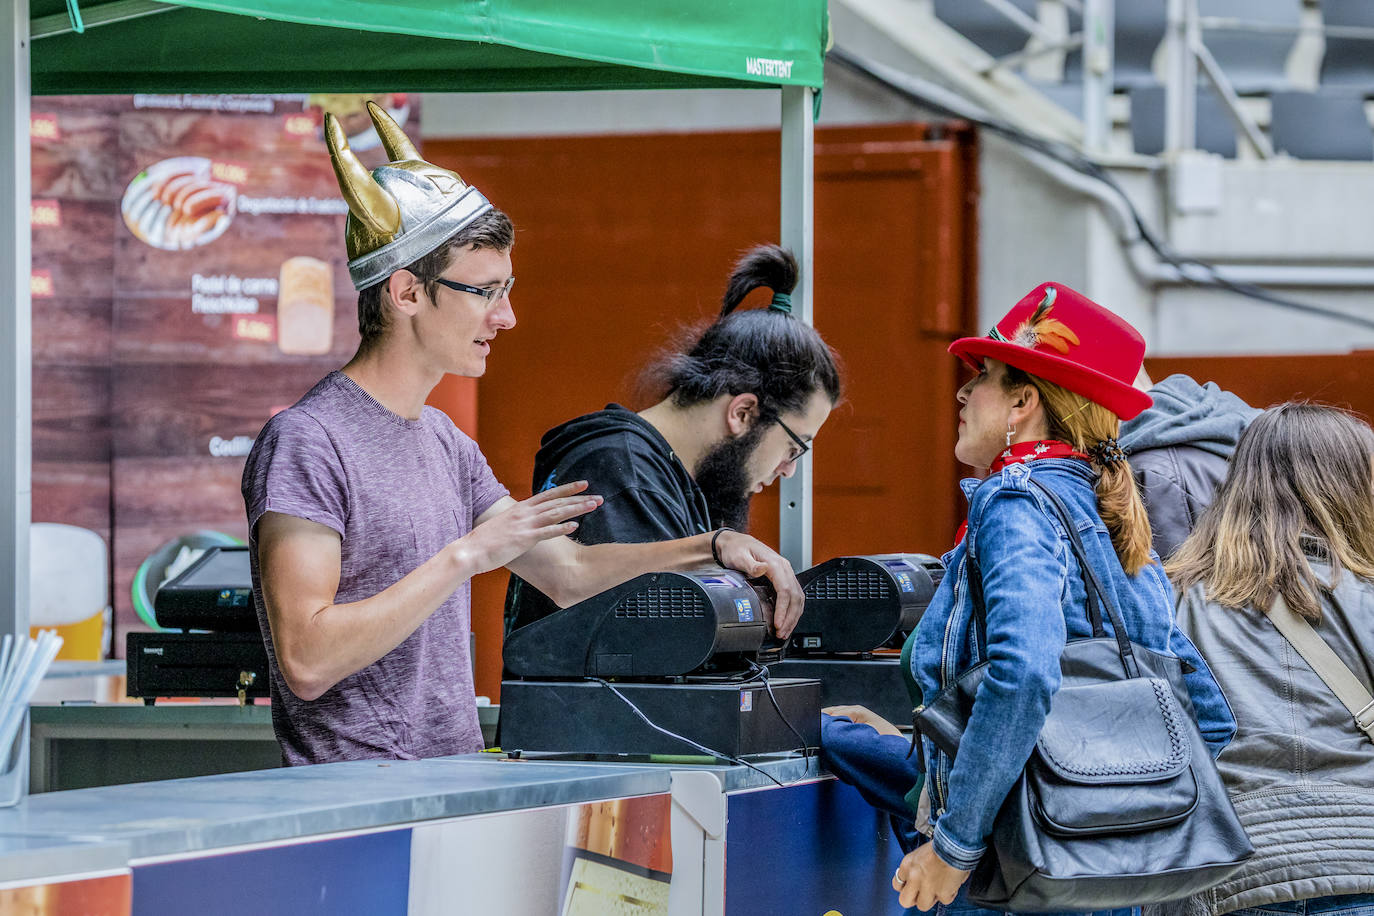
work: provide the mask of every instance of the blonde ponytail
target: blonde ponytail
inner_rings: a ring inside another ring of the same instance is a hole
[[[1123,458],[1105,464],[1093,463],[1101,472],[1096,488],[1099,512],[1106,526],[1123,567],[1129,574],[1134,575],[1151,562],[1151,548],[1152,534],[1147,514],[1135,482],[1133,473],[1127,460]]]
[[[1036,388],[1044,404],[1049,437],[1066,442],[1079,451],[1091,456],[1093,465],[1100,475],[1096,485],[1097,507],[1121,564],[1128,574],[1134,575],[1151,562],[1152,534],[1148,517],[1128,461],[1116,443],[1120,425],[1120,419],[1108,409],[1062,387],[1007,365],[1006,384],[1009,388],[1028,383]]]

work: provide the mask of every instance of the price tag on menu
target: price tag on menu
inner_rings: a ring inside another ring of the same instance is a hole
[[[34,269],[31,273],[31,298],[52,298],[55,294],[55,288],[54,279],[51,271],[47,269]]]
[[[274,342],[276,338],[276,325],[274,317],[262,315],[242,316],[236,316],[231,324],[232,336],[236,339],[270,343]]]

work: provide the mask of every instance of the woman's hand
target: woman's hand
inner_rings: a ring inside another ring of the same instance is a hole
[[[903,858],[894,875],[892,883],[893,889],[899,892],[899,904],[904,907],[914,906],[923,911],[929,911],[938,903],[947,904],[952,903],[971,872],[950,866],[937,856],[931,843],[925,843]]]
[[[879,734],[888,735],[902,736],[901,732],[895,725],[863,706],[833,706],[824,708],[822,712],[831,716],[848,718],[852,723],[867,725],[876,730]]]

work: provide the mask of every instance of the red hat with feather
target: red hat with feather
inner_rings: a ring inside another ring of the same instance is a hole
[[[1134,417],[1153,404],[1152,398],[1132,385],[1144,359],[1145,341],[1138,331],[1119,316],[1061,283],[1044,283],[1022,298],[985,337],[960,338],[951,344],[948,351],[976,368],[983,358],[993,358],[1062,387],[1103,406],[1125,421]]]

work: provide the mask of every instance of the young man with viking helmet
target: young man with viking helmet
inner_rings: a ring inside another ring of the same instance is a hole
[[[480,750],[469,645],[471,576],[505,566],[565,607],[643,572],[701,567],[718,560],[751,576],[768,575],[778,593],[778,614],[799,615],[803,596],[786,560],[753,538],[730,531],[655,544],[582,546],[565,537],[602,501],[575,480],[516,503],[496,480],[476,444],[424,401],[445,373],[481,377],[493,337],[516,324],[511,304],[513,232],[508,218],[453,172],[426,163],[386,112],[369,102],[369,111],[391,161],[369,173],[357,160],[335,118],[326,116],[327,142],[349,213],[346,230],[350,273],[359,293],[360,347],[352,359],[266,425],[249,456],[243,479],[257,611],[269,651],[274,727],[288,765],[362,758],[421,758]]]

